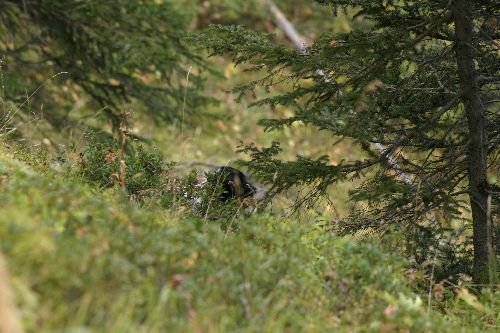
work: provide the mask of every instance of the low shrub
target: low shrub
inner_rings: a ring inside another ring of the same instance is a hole
[[[396,254],[386,253],[375,238],[357,242],[328,233],[313,224],[294,219],[282,219],[269,215],[255,215],[245,218],[233,217],[236,228],[222,228],[212,220],[153,205],[144,206],[132,204],[127,194],[117,187],[99,190],[75,177],[69,179],[47,169],[42,175],[0,151],[0,175],[3,179],[0,191],[0,229],[1,249],[7,258],[24,323],[28,332],[54,331],[75,332],[248,332],[403,331],[420,332],[495,331],[494,326],[498,320],[498,291],[475,299],[463,294],[447,308],[444,316],[428,307],[424,298],[412,291],[407,281],[404,260]]]

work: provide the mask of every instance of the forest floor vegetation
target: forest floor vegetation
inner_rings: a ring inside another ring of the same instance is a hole
[[[282,218],[268,213],[234,217],[229,227],[226,218],[207,219],[175,206],[166,209],[158,200],[135,201],[119,186],[102,187],[97,181],[91,181],[76,167],[2,142],[0,149],[0,239],[11,277],[9,285],[0,287],[13,290],[26,332],[334,332],[362,331],[385,332],[405,331],[418,332],[497,332],[500,304],[498,291],[485,290],[477,296],[464,286],[428,285],[429,277],[409,270],[406,261],[389,247],[398,239],[339,237],[323,230],[319,225],[296,218]]]

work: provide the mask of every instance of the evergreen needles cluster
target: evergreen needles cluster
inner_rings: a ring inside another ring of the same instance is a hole
[[[364,183],[352,193],[351,198],[365,204],[362,212],[356,210],[348,220],[334,226],[347,233],[366,228],[384,228],[388,226],[411,226],[409,237],[418,239],[432,233],[432,252],[444,253],[443,244],[449,244],[440,235],[452,240],[450,222],[463,219],[464,212],[472,212],[474,239],[474,276],[477,283],[485,283],[495,276],[491,214],[498,213],[498,189],[488,177],[498,171],[500,138],[498,93],[499,79],[498,3],[485,1],[319,1],[333,7],[333,14],[351,5],[364,20],[349,33],[323,33],[304,51],[294,51],[282,46],[277,46],[266,36],[233,26],[212,26],[203,36],[211,55],[230,55],[235,63],[247,63],[256,69],[265,68],[268,75],[236,90],[243,93],[260,85],[267,87],[283,84],[293,87],[284,93],[260,100],[254,105],[285,105],[296,110],[292,117],[262,120],[262,124],[270,131],[299,122],[330,133],[335,138],[348,138],[365,152],[364,158],[331,165],[326,157],[314,159],[299,155],[295,161],[284,161],[275,156],[283,149],[276,142],[270,148],[247,147],[242,150],[251,153],[252,160],[246,165],[277,191],[285,191],[297,185],[314,184],[312,191],[299,202],[311,204],[326,193],[327,186],[336,182],[364,177]]]
[[[202,59],[191,52],[182,40],[192,15],[170,1],[133,1],[123,0],[101,1],[57,1],[46,0],[42,1],[0,1],[0,57],[3,61],[3,85],[5,98],[19,105],[27,99],[27,91],[33,92],[41,82],[55,75],[57,84],[47,86],[34,96],[30,104],[37,105],[44,104],[45,118],[56,127],[68,126],[67,112],[74,102],[67,98],[72,92],[78,94],[84,91],[96,103],[95,110],[101,109],[112,121],[117,129],[124,102],[140,101],[144,109],[135,108],[158,119],[175,119],[179,113],[184,94],[189,94],[190,98],[186,100],[185,110],[194,111],[196,106],[208,103],[210,99],[202,96],[197,92],[203,79],[192,71],[189,87],[182,81],[189,66],[200,68],[204,67]],[[61,81],[65,87],[61,90]]]

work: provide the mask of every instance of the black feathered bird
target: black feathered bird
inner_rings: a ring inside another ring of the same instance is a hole
[[[214,171],[218,183],[221,184],[222,191],[220,195],[220,200],[225,201],[236,198],[237,199],[242,199],[252,197],[257,193],[257,188],[252,184],[248,180],[246,175],[238,169],[227,166],[221,166]]]

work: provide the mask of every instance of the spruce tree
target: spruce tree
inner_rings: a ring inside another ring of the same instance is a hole
[[[261,180],[270,184],[275,192],[285,191],[294,186],[310,185],[313,189],[299,203],[309,203],[326,194],[329,186],[335,182],[363,177],[364,183],[351,194],[351,199],[366,203],[364,210],[355,212],[339,226],[342,232],[353,232],[365,228],[380,229],[389,226],[404,227],[409,235],[416,230],[423,262],[432,253],[445,256],[444,239],[451,237],[452,245],[464,244],[453,239],[456,230],[450,226],[453,221],[468,220],[472,221],[473,265],[472,276],[476,284],[492,283],[496,276],[492,214],[498,213],[498,186],[493,182],[499,169],[499,66],[500,60],[498,26],[499,4],[494,1],[449,0],[444,1],[424,0],[420,1],[322,0],[323,5],[331,5],[333,14],[348,7],[356,8],[366,24],[355,26],[350,33],[324,33],[316,39],[311,47],[297,51],[272,43],[270,36],[255,33],[236,26],[214,26],[203,35],[203,40],[213,55],[230,55],[236,64],[247,63],[256,69],[267,68],[267,76],[235,90],[244,93],[257,85],[270,86],[286,83],[293,87],[285,93],[258,100],[254,105],[285,105],[295,110],[292,117],[261,120],[261,124],[271,131],[297,122],[331,133],[334,138],[349,138],[365,153],[365,158],[330,165],[328,156],[314,159],[301,155],[292,161],[285,161],[275,156],[284,148],[278,143],[262,148],[252,146],[242,149],[252,156],[247,165]],[[418,239],[430,233],[430,244]],[[466,267],[457,267],[460,272],[468,272]]]
[[[30,103],[38,108],[43,105],[46,120],[57,126],[66,118],[76,102],[70,96],[87,94],[98,105],[90,106],[96,112],[100,110],[111,117],[117,126],[124,102],[139,101],[143,105],[135,111],[143,111],[159,119],[171,119],[177,117],[185,92],[191,97],[186,102],[186,111],[193,111],[197,105],[205,104],[208,100],[195,92],[202,82],[197,69],[204,67],[202,59],[190,51],[183,39],[194,12],[174,1],[100,0],[81,1],[73,0],[33,0],[17,1],[5,0],[0,2],[0,59],[2,63],[2,98],[7,102],[25,106],[27,97],[36,91]],[[185,91],[185,78],[190,67],[189,85]],[[17,116],[27,113],[27,108],[23,107]]]

